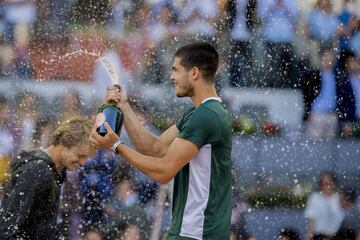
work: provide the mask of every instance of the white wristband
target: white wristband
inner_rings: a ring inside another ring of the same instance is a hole
[[[116,154],[117,154],[117,150],[116,150],[119,145],[123,143],[119,140],[121,139],[119,137],[116,142],[112,145],[111,150]]]

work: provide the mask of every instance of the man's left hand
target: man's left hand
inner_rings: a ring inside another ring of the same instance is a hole
[[[92,144],[99,148],[101,148],[110,149],[115,142],[117,141],[118,137],[116,133],[111,129],[110,125],[106,122],[104,122],[104,125],[107,132],[105,136],[103,136],[99,135],[97,131],[96,132],[97,126],[96,124],[93,128],[89,139],[91,143]]]

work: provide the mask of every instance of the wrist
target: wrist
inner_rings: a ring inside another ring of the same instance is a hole
[[[123,144],[121,140],[120,139],[119,137],[113,145],[112,145],[110,149],[116,154],[119,153],[117,151],[117,147],[121,144]]]

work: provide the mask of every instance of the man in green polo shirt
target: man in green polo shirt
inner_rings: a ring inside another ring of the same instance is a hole
[[[156,181],[165,184],[174,178],[174,186],[172,224],[165,239],[191,239],[220,240],[229,239],[230,233],[230,220],[232,203],[231,188],[231,164],[232,131],[230,115],[222,103],[215,90],[215,74],[217,70],[219,59],[217,51],[209,43],[198,42],[186,45],[176,51],[172,69],[171,80],[175,85],[177,97],[190,97],[194,104],[175,125],[166,130],[161,136],[157,137],[144,128],[131,108],[127,100],[126,92],[115,87],[109,87],[106,100],[116,100],[119,107],[124,111],[125,127],[136,148],[136,151],[126,146],[119,141],[118,137],[111,129],[108,124],[104,124],[109,132],[103,137],[97,134],[95,125],[90,138],[91,142],[99,147],[110,148],[135,167]]]

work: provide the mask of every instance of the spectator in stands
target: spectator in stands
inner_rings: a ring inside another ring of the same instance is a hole
[[[51,134],[55,126],[53,119],[52,119],[45,117],[40,119],[36,122],[36,124],[33,136],[34,147],[37,148],[44,149],[50,144],[51,138]]]
[[[295,0],[259,0],[258,8],[258,13],[262,20],[262,29],[266,46],[266,63],[267,69],[264,69],[265,77],[265,86],[276,87],[294,87],[294,79],[291,78],[292,74],[291,73],[295,56],[294,55],[293,46],[296,33],[296,26],[299,15],[299,11]]]
[[[28,47],[31,37],[32,29],[34,21],[35,23],[37,10],[36,7],[35,0],[3,0],[4,8],[5,30],[5,41],[8,46],[11,50],[13,55],[11,55],[12,64],[14,64],[12,75],[16,76],[20,78],[30,78],[32,74],[32,69],[30,65],[30,60],[28,56]]]
[[[7,42],[29,41],[31,32],[32,25],[36,19],[36,14],[37,8],[36,10],[35,0],[3,0],[4,7],[5,13],[4,11],[5,27],[5,38]]]
[[[11,76],[13,75],[15,71],[15,67],[13,63],[14,59],[14,52],[13,48],[10,44],[6,43],[1,39],[0,40],[0,49],[1,47],[0,56],[0,76],[2,77]]]
[[[132,225],[137,226],[140,230],[141,239],[149,239],[149,229],[150,225],[149,218],[143,206],[139,204],[139,194],[136,189],[133,180],[130,175],[128,176],[123,176],[123,177],[116,186],[116,193],[114,197],[110,203],[106,205],[105,210],[109,216],[109,220],[108,227],[112,234],[116,234],[117,231],[125,237],[126,230],[128,225]],[[130,232],[132,233],[137,232],[132,230]],[[126,239],[132,239],[131,237]]]
[[[84,115],[83,112],[83,106],[84,104],[79,93],[76,89],[68,89],[61,97],[61,101],[60,99],[59,103],[61,106],[60,115],[59,113],[58,119],[61,121],[73,115]]]
[[[300,238],[299,234],[295,229],[289,228],[284,228],[283,230],[282,228],[280,232],[279,232],[277,240],[300,240]]]
[[[151,10],[152,18],[152,22],[151,31],[149,32],[150,36],[150,40],[153,42],[154,46],[175,36],[179,34],[179,27],[176,25],[178,16],[179,15],[178,10],[174,5],[173,1],[167,0],[163,0],[152,5],[152,12]]]
[[[339,45],[340,51],[349,50],[349,46],[350,40],[353,34],[356,27],[357,16],[358,17],[355,12],[359,9],[354,5],[355,1],[353,0],[344,0],[344,2],[343,7],[338,16],[338,20],[340,24],[340,28],[338,32],[340,40],[339,38]]]
[[[118,49],[120,48],[124,51],[122,57],[125,66],[127,64],[127,69],[132,77],[135,79],[137,79],[139,75],[139,66],[142,66],[144,59],[145,52],[148,47],[149,41],[148,36],[149,36],[148,32],[151,31],[150,24],[150,9],[148,5],[148,1],[119,1],[119,4],[124,5],[126,14],[124,16],[123,27],[122,33],[119,37],[119,43]]]
[[[84,25],[104,25],[110,22],[112,18],[112,14],[113,10],[111,1],[106,1],[86,0],[72,0],[71,13],[71,20],[77,24]]]
[[[238,240],[246,239],[250,235],[247,229],[246,228],[246,220],[245,216],[250,207],[250,206],[245,198],[240,194],[238,190],[233,191],[233,205],[231,217],[231,232],[233,233],[234,239],[240,239]]]
[[[64,0],[60,1],[56,0],[44,0],[42,1],[36,1],[37,15],[36,20],[34,24],[34,34],[31,40],[36,40],[48,42],[65,41],[69,35],[70,31],[70,22],[71,20],[69,15],[70,7],[73,1],[74,0]]]
[[[349,58],[347,62],[347,68],[349,75],[349,77],[352,87],[355,97],[356,116],[357,120],[360,120],[360,57],[357,57],[354,55],[350,57]]]
[[[79,175],[80,187],[80,195],[82,199],[81,214],[82,220],[85,226],[99,226],[103,224],[105,220],[103,205],[110,200],[114,193],[114,187],[113,176],[118,160],[112,153],[101,148],[94,157],[88,160],[80,171]]]
[[[343,72],[339,66],[336,70],[337,72],[337,77],[336,81],[337,85],[337,109],[340,122],[340,126],[341,136],[348,137],[352,135],[354,130],[354,124],[358,120],[357,109],[357,100],[359,92],[359,86],[358,82],[359,74],[359,65],[354,53],[350,51],[343,52],[343,59],[345,63],[345,69]]]
[[[309,36],[318,43],[320,52],[322,52],[326,49],[331,49],[335,47],[337,42],[336,36],[339,26],[339,22],[337,17],[333,10],[332,6],[332,2],[328,0],[318,0],[309,15],[307,23],[309,31]]]
[[[122,179],[116,186],[116,193],[113,200],[111,202],[106,208],[106,212],[110,217],[115,218],[121,213],[121,209],[127,207],[134,206],[132,205],[138,204],[139,198],[138,193],[135,188],[134,181],[130,178],[128,179]]]
[[[332,172],[328,171],[324,171],[320,174],[319,181],[319,191],[311,194],[306,204],[304,215],[307,220],[307,225],[306,240],[330,238],[334,237],[336,233],[339,229],[344,216],[344,212],[341,207],[339,194],[336,191],[336,181],[335,176]]]
[[[229,0],[228,3],[227,9],[229,16],[230,22],[229,26],[231,46],[230,57],[230,85],[235,87],[244,86],[249,86],[250,81],[252,81],[253,74],[251,74],[253,69],[252,63],[253,63],[254,54],[252,50],[251,41],[254,29],[254,24],[256,17],[256,1],[252,0]]]
[[[113,0],[112,3],[113,13],[113,17],[109,23],[107,27],[107,31],[115,35],[120,35],[124,34],[126,21],[128,17],[134,10],[136,6],[136,2],[128,0]]]
[[[357,22],[358,20],[357,26],[357,30],[354,35],[350,41],[350,45],[352,50],[353,50],[357,57],[358,58],[360,58],[360,17],[359,15]]]
[[[349,187],[341,189],[340,194],[341,205],[345,212],[345,216],[341,224],[341,226],[336,236],[338,240],[339,239],[345,240],[350,239],[348,240],[353,239],[355,240],[355,237],[357,232],[360,228],[360,211],[358,207],[356,204],[357,196],[356,191],[352,188]]]
[[[179,14],[180,10],[178,10],[172,1],[165,0],[152,4],[152,25],[149,27],[153,30],[149,32],[149,40],[151,41],[151,45],[147,51],[144,58],[144,63],[141,69],[140,80],[146,84],[159,84],[166,83],[170,75],[167,67],[170,66],[172,58],[168,51],[164,51],[164,49],[173,48],[176,44],[175,37],[181,36],[181,27],[178,23]]]
[[[10,173],[10,168],[9,164],[10,160],[13,156],[16,150],[15,144],[14,133],[11,129],[10,120],[10,107],[8,101],[4,96],[0,95],[0,188],[5,181],[8,177]]]
[[[329,139],[333,138],[336,134],[338,119],[337,121],[336,108],[336,81],[334,71],[335,59],[335,55],[334,50],[328,49],[323,52],[321,60],[320,77],[321,85],[320,92],[312,104],[306,132],[308,136],[319,138],[325,138]]]
[[[17,96],[16,101],[16,122],[15,120],[16,128],[16,140],[18,145],[18,149],[29,150],[34,148],[33,135],[35,131],[36,124],[39,120],[39,114],[40,114],[38,106],[38,96],[31,91],[25,90],[27,91],[22,92]]]

